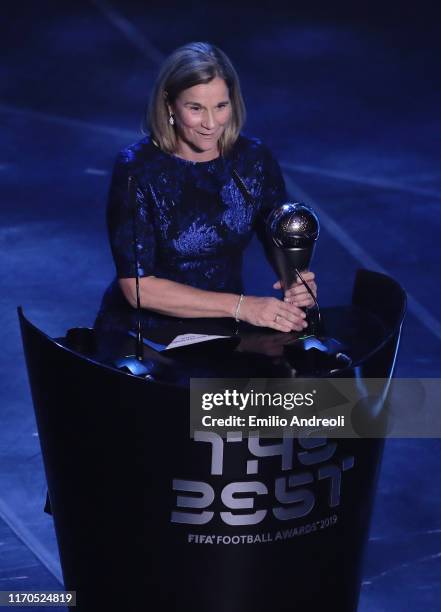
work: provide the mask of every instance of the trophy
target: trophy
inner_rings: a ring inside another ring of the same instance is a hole
[[[301,203],[286,203],[272,211],[267,220],[267,231],[269,235],[271,252],[274,266],[278,274],[284,291],[299,279],[313,298],[315,303],[314,307],[305,309],[308,325],[306,335],[309,336],[317,332],[320,324],[320,311],[315,297],[307,284],[303,279],[301,272],[309,268],[312,259],[320,229],[318,217],[310,207]]]
[[[305,309],[308,326],[295,340],[292,344],[287,344],[284,349],[292,355],[308,361],[308,368],[314,363],[318,366],[311,369],[329,368],[330,373],[351,364],[351,358],[345,353],[343,345],[337,340],[324,335],[321,315],[318,303],[312,291],[303,277],[302,272],[308,269],[313,256],[320,229],[319,219],[311,207],[303,203],[294,203],[288,202],[272,210],[266,221],[266,227],[270,252],[273,265],[280,279],[283,291],[287,289],[298,279],[302,282],[314,301],[314,306]]]

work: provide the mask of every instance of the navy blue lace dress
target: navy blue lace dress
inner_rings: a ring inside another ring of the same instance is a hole
[[[286,200],[285,184],[278,164],[266,146],[257,139],[240,136],[228,155],[206,162],[192,162],[164,152],[147,137],[123,150],[117,157],[110,186],[107,214],[109,237],[117,275],[105,293],[95,325],[99,329],[105,331],[134,328],[136,324],[136,311],[128,304],[119,288],[117,278],[135,277],[133,218],[128,202],[127,191],[128,175],[134,176],[138,186],[136,222],[137,231],[138,272],[140,277],[152,275],[206,290],[237,293],[242,293],[242,253],[256,230],[262,238],[264,219],[271,209]],[[144,309],[142,315],[143,330],[158,326],[170,318]]]

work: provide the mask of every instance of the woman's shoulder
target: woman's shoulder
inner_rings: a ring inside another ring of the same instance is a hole
[[[235,144],[235,161],[244,171],[253,168],[260,172],[266,173],[272,170],[273,166],[279,166],[269,147],[265,144],[261,138],[248,136],[241,134],[238,138]]]
[[[119,151],[117,155],[117,163],[135,167],[140,164],[144,165],[149,162],[157,159],[159,149],[150,135],[147,135],[142,138],[128,145]]]
[[[237,154],[254,159],[260,159],[263,161],[269,157],[273,156],[268,146],[264,143],[262,139],[258,137],[248,136],[244,134],[240,134],[235,143],[235,150]]]

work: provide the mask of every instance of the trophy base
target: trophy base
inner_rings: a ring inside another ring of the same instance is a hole
[[[343,344],[334,338],[309,334],[309,335],[299,337],[294,343],[285,345],[284,350],[285,355],[290,362],[294,367],[298,375],[321,376],[326,376],[326,373],[333,374],[351,366],[352,360],[350,356],[345,352],[347,349]]]

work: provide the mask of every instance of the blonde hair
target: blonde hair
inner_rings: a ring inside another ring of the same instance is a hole
[[[174,128],[169,122],[167,103],[172,104],[179,94],[184,90],[199,84],[206,84],[216,77],[222,78],[228,87],[230,100],[232,108],[232,117],[219,140],[219,147],[221,156],[227,154],[237,139],[245,122],[246,112],[238,76],[229,58],[218,48],[208,42],[192,42],[178,48],[165,60],[161,68],[151,94],[146,118],[144,124],[144,129],[149,130],[153,138],[162,150],[169,153],[175,153],[177,146],[177,136]]]

